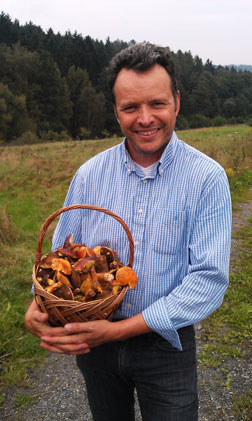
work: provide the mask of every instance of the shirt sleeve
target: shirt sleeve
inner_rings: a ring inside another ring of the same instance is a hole
[[[143,316],[148,326],[162,336],[180,350],[182,349],[177,330],[182,327],[196,323],[205,318],[221,305],[228,284],[231,235],[231,224],[232,216],[230,192],[227,178],[224,169],[219,176],[203,191],[199,201],[189,243],[189,258],[188,271],[181,284],[174,289],[168,296],[162,297],[143,311]]]

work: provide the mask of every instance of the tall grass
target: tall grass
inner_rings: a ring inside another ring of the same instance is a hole
[[[38,345],[38,340],[25,330],[23,319],[27,304],[30,299],[31,277],[35,251],[39,230],[44,221],[52,212],[61,207],[70,182],[75,172],[80,165],[94,155],[118,143],[122,139],[107,139],[101,140],[60,142],[26,146],[0,147],[0,264],[1,268],[0,309],[0,370],[2,386],[24,383],[26,378],[26,368],[38,364],[45,352]],[[238,200],[243,200],[249,187],[252,183],[252,131],[248,126],[243,125],[211,129],[206,129],[178,132],[178,136],[221,163],[227,172],[230,182],[234,203]],[[50,248],[50,244],[54,225],[49,228],[44,246],[47,252]]]

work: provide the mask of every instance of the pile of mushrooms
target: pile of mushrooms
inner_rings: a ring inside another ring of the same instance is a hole
[[[117,294],[121,290],[123,286],[128,285],[131,289],[135,288],[137,281],[137,276],[135,272],[132,268],[123,265],[116,257],[116,251],[104,246],[98,246],[92,249],[83,244],[77,244],[73,242],[73,235],[69,234],[65,241],[63,246],[52,252],[42,257],[38,267],[36,279],[47,292],[56,296],[61,299],[70,300],[74,300],[82,302],[106,298],[111,295]]]

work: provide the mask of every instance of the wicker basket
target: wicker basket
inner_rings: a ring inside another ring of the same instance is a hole
[[[129,242],[130,253],[128,266],[132,267],[134,252],[134,246],[132,236],[128,227],[125,223],[119,216],[108,210],[100,207],[84,204],[75,204],[60,209],[51,214],[44,223],[41,228],[37,246],[32,277],[34,285],[34,292],[36,301],[42,312],[47,313],[49,316],[48,322],[53,326],[63,326],[67,323],[72,322],[84,322],[94,320],[104,319],[111,320],[116,309],[118,309],[128,289],[128,286],[124,286],[121,291],[116,294],[104,299],[99,299],[85,303],[81,303],[77,301],[69,300],[62,300],[52,294],[45,291],[36,278],[37,272],[42,255],[42,244],[46,231],[53,220],[59,215],[64,212],[76,209],[88,209],[102,212],[109,215],[115,219],[121,224],[127,235]]]

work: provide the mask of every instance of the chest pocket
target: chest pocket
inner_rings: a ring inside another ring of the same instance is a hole
[[[152,240],[151,241],[151,246],[154,251],[160,254],[173,255],[178,254],[184,252],[188,244],[189,232],[189,215],[188,211],[173,211],[166,208],[159,208],[155,210]]]

